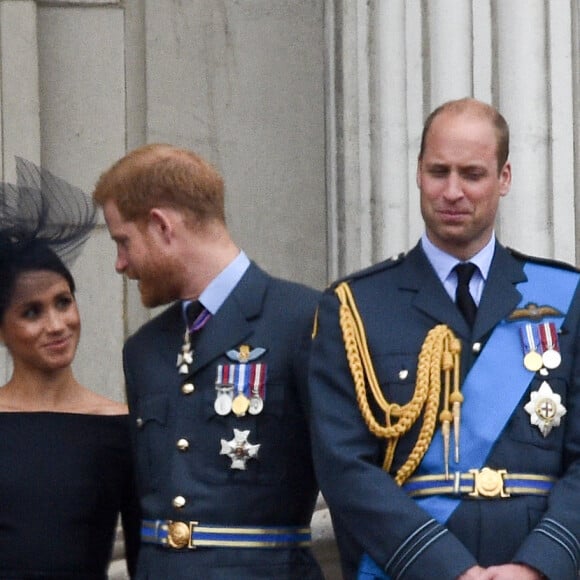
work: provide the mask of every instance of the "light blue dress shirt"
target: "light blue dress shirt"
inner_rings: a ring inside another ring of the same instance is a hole
[[[234,260],[213,279],[199,296],[199,300],[203,306],[211,315],[215,315],[246,272],[250,265],[250,261],[243,249]],[[183,312],[191,300],[183,301]]]
[[[455,302],[455,293],[457,285],[457,274],[453,269],[461,261],[440,249],[433,244],[424,232],[421,238],[422,247],[428,259],[438,276],[451,299]],[[484,286],[489,274],[495,248],[495,233],[493,233],[490,240],[485,247],[472,257],[468,261],[476,265],[477,269],[474,273],[470,281],[470,292],[476,304],[479,305]]]

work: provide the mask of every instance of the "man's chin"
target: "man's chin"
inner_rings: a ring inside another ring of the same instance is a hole
[[[143,305],[147,308],[154,308],[160,306],[166,305],[171,301],[167,300],[161,300],[147,295],[141,294],[141,300]]]
[[[157,295],[150,293],[143,289],[139,284],[140,295],[142,304],[147,308],[153,308],[166,305],[174,301],[175,299],[170,297]]]

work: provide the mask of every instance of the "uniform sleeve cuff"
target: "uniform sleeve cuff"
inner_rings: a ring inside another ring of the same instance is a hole
[[[545,517],[531,533],[518,551],[513,562],[524,563],[536,569],[548,578],[562,580],[568,579],[577,580],[580,567],[580,542],[570,530],[555,520]]]
[[[429,576],[435,578],[449,578],[458,576],[467,569],[477,564],[474,558],[456,538],[444,527],[433,520],[429,520],[405,540],[383,568],[391,580],[418,580],[425,577],[425,571],[429,569]]]

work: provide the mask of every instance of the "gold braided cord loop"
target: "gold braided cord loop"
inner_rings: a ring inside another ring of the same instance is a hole
[[[313,340],[317,337],[318,333],[318,319],[319,311],[317,306],[314,317],[313,322],[313,326],[311,334],[311,339]]]
[[[450,347],[460,347],[460,343],[455,338],[451,330],[445,325],[437,325],[429,331],[422,346],[418,362],[416,389],[420,388],[419,383],[425,381],[428,394],[423,414],[423,422],[415,445],[406,461],[399,469],[395,477],[396,482],[401,485],[412,475],[423,458],[432,440],[435,430],[440,401],[441,385],[441,373],[445,375],[445,390],[448,390],[448,378],[449,367],[445,368],[452,360],[454,365],[459,365],[458,351],[450,352]],[[451,416],[446,403],[441,414],[445,419]],[[444,422],[441,429],[445,430],[446,424]],[[450,359],[449,354],[453,355]]]
[[[402,407],[397,404],[389,404],[384,397],[376,376],[368,348],[363,324],[350,289],[345,282],[335,289],[341,303],[340,312],[340,323],[348,362],[355,383],[357,398],[363,417],[372,433],[379,437],[387,438],[398,437],[408,432],[418,417],[427,395],[426,389],[416,390],[411,401]],[[365,378],[368,382],[369,388],[380,409],[386,413],[386,423],[383,427],[375,420],[367,398]],[[399,420],[393,423],[393,418]]]
[[[363,418],[369,429],[374,435],[387,440],[387,447],[383,467],[387,472],[391,468],[397,443],[400,437],[409,431],[423,412],[423,422],[415,446],[407,459],[397,472],[395,480],[400,486],[411,476],[421,461],[431,442],[436,426],[441,390],[441,373],[444,372],[446,387],[446,400],[449,401],[449,371],[458,366],[460,343],[446,325],[438,325],[429,331],[419,354],[415,389],[411,400],[403,406],[386,401],[378,381],[368,347],[364,326],[350,288],[345,281],[334,290],[340,302],[339,319],[348,363],[354,383],[357,402]],[[378,407],[384,414],[384,424],[379,423],[375,417],[369,403],[369,391]],[[456,384],[452,399],[458,400],[458,384]],[[453,378],[458,380],[459,374],[456,369]],[[448,415],[444,413],[446,420]]]

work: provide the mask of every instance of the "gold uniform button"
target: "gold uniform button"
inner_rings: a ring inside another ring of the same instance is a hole
[[[142,428],[144,424],[143,418],[139,417],[136,420],[136,424],[137,428]]]
[[[193,393],[195,389],[195,387],[193,383],[186,383],[182,385],[181,389],[182,393],[187,395]]]
[[[188,450],[189,446],[189,442],[187,439],[183,438],[182,438],[177,441],[177,447],[180,451],[184,451]]]
[[[184,522],[171,522],[168,526],[168,533],[167,540],[169,545],[173,548],[180,549],[188,546],[191,538],[191,533],[189,525]]]
[[[175,496],[177,497],[173,498],[172,503],[173,507],[178,508],[182,508],[185,506],[186,502],[185,498],[182,496]]]

